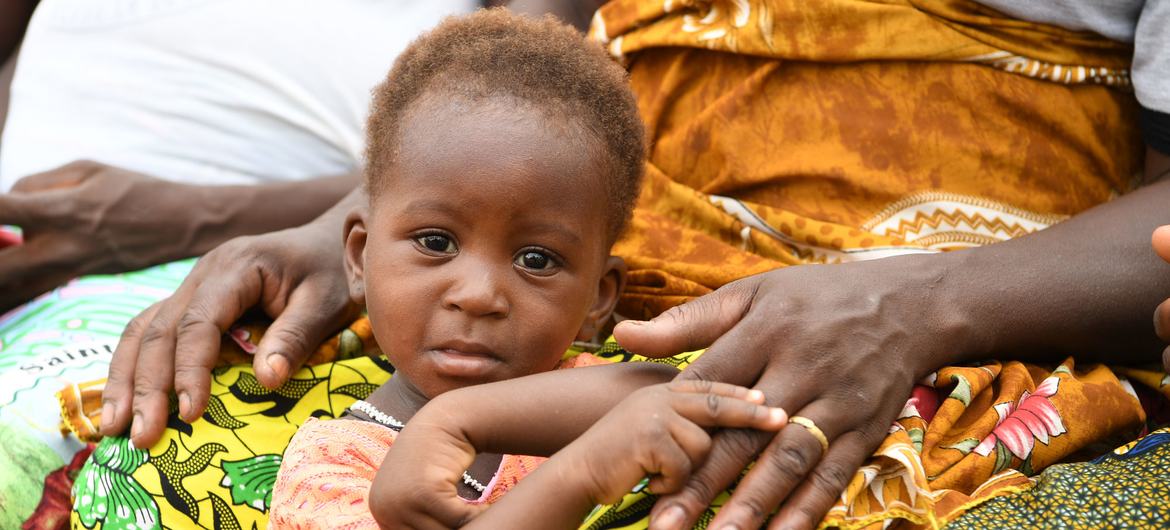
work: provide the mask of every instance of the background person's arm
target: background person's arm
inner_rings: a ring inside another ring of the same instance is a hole
[[[0,3],[0,131],[2,133],[6,119],[12,76],[14,72],[17,52],[33,11],[39,0],[6,0]]]
[[[83,274],[123,272],[205,253],[231,238],[299,226],[315,218],[356,187],[359,176],[352,174],[293,182],[243,186],[204,186],[175,183],[94,162],[77,162],[18,181],[9,194],[0,194],[0,223],[21,226],[25,243],[0,251],[0,313]]]

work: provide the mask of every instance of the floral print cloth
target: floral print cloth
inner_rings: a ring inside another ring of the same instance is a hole
[[[1156,370],[1111,369],[1101,365],[1077,365],[1072,358],[1049,368],[1012,361],[942,368],[919,383],[884,441],[857,472],[841,498],[821,523],[820,528],[939,528],[986,501],[1034,488],[1036,472],[1061,461],[1091,458],[1138,436],[1145,428],[1146,415],[1136,393],[1163,404],[1170,395],[1170,376]],[[582,527],[590,530],[646,528],[655,497],[639,488],[616,503],[596,508]],[[610,344],[595,355],[617,361],[648,361]],[[704,529],[734,490],[719,495],[695,526]],[[683,368],[702,355],[696,352],[661,361]],[[1149,499],[1151,509],[1166,510],[1167,498]],[[1135,480],[1161,480],[1148,473]]]
[[[1161,529],[1170,527],[1170,428],[1163,428],[1091,461],[1050,466],[1035,478],[1035,487],[1016,494],[994,499],[960,517],[947,526],[947,530],[958,530],[994,528],[1021,528],[1041,526],[1049,528],[1116,528]]]
[[[322,422],[310,417],[300,428],[285,451],[282,464],[274,486],[273,503],[269,521],[272,528],[323,529],[350,530],[379,528],[368,508],[370,487],[385,457],[397,435],[397,431],[376,423],[354,420]],[[547,459],[539,457],[504,454],[497,471],[486,483],[486,487],[479,498],[469,502],[474,504],[495,502]],[[564,359],[555,369],[600,365],[608,363],[586,353]],[[410,476],[401,478],[410,482]]]

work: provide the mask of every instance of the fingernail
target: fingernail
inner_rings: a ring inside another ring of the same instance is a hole
[[[179,408],[179,414],[180,418],[189,423],[189,415],[191,411],[191,401],[189,396],[185,391],[178,394]]]
[[[764,400],[764,395],[762,391],[757,389],[751,389],[748,393],[747,398],[748,400],[762,403]]]
[[[111,401],[104,403],[101,411],[100,430],[103,435],[107,434],[112,432],[115,419],[116,407]]]
[[[646,325],[647,323],[646,321],[636,320],[624,320],[621,324],[629,326],[633,326],[640,327]]]
[[[681,507],[676,505],[668,508],[661,513],[658,517],[654,519],[654,527],[659,530],[673,530],[682,528],[685,520],[685,512]]]
[[[787,414],[783,409],[779,408],[772,408],[769,412],[769,419],[774,423],[782,423],[786,422],[787,418]]]
[[[138,438],[141,433],[143,420],[141,415],[135,414],[132,421],[131,432],[130,436],[132,440]]]
[[[285,377],[289,368],[288,360],[282,355],[274,353],[268,355],[266,358],[266,363],[274,376],[278,379]]]

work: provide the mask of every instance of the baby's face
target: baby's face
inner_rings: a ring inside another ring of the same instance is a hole
[[[402,126],[401,151],[386,184],[364,219],[365,241],[356,254],[353,227],[348,233],[347,256],[364,286],[364,295],[375,336],[400,374],[428,399],[456,387],[512,378],[552,369],[575,338],[591,336],[594,324],[612,310],[621,281],[620,261],[610,257],[606,236],[606,204],[599,167],[583,143],[533,108],[495,99],[473,105],[445,100],[417,101]]]

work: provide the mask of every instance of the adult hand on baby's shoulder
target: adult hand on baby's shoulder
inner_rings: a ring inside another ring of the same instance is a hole
[[[192,422],[201,415],[209,399],[210,374],[219,354],[222,334],[251,307],[259,307],[275,320],[259,343],[253,364],[258,381],[272,389],[284,382],[328,336],[357,315],[360,309],[350,301],[340,253],[329,250],[340,248],[337,223],[317,222],[297,228],[230,240],[202,257],[174,294],[144,311],[129,323],[115,351],[104,393],[101,429],[104,434],[120,433],[133,423],[131,438],[138,447],[150,447],[165,430],[170,392],[178,393],[181,419]]]
[[[23,232],[23,243],[0,252],[0,312],[11,308],[83,274],[123,272],[192,255],[185,246],[195,241],[193,211],[201,203],[194,187],[169,182],[97,162],[79,161],[46,172],[26,177],[17,182],[10,193],[0,195],[0,224],[20,225]]]
[[[1170,342],[1170,299],[1167,299],[1156,308],[1154,318],[1156,332],[1163,341]],[[1170,225],[1160,227],[1154,231],[1152,238],[1152,244],[1155,251],[1163,260],[1170,262]],[[1162,358],[1165,370],[1170,373],[1170,345],[1164,350]]]
[[[948,314],[942,293],[933,291],[942,275],[919,255],[854,264],[790,267],[746,278],[669,311],[648,322],[624,321],[615,328],[615,337],[625,348],[640,354],[659,357],[710,347],[680,378],[734,383],[762,390],[769,405],[781,407],[793,417],[808,418],[788,425],[775,435],[742,430],[723,430],[716,434],[710,456],[678,493],[660,497],[651,515],[654,528],[687,528],[758,454],[760,458],[712,523],[713,527],[758,528],[773,514],[771,527],[813,528],[833,505],[866,457],[878,446],[910,394],[914,381],[948,362],[940,348],[959,348],[954,330],[943,329],[946,322],[962,321]]]

